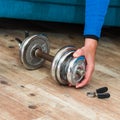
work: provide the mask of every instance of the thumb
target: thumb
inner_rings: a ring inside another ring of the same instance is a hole
[[[73,57],[78,57],[84,55],[83,48],[79,49],[78,49],[73,53]]]

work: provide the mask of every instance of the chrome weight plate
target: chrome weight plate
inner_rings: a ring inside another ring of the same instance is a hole
[[[57,77],[57,70],[58,64],[60,60],[62,57],[62,55],[63,57],[66,52],[67,51],[71,50],[75,50],[77,49],[73,46],[66,46],[62,48],[56,53],[56,54],[53,60],[51,68],[51,74],[54,80],[58,81],[58,83],[62,84],[63,85],[69,84],[68,83],[61,81],[59,81],[59,79]]]
[[[68,84],[67,75],[67,71],[69,64],[69,63],[71,59],[70,55],[71,57],[74,51],[75,53],[75,50],[69,50],[67,51],[66,51],[59,61],[57,67],[56,72],[56,76],[60,83],[68,85],[66,84]]]
[[[81,56],[77,58],[74,58],[70,61],[67,73],[67,78],[69,82],[70,83],[75,86],[75,85],[81,81],[84,77],[86,69],[85,70],[86,66],[85,60],[84,56]]]
[[[36,69],[42,66],[44,61],[46,61],[42,58],[38,57],[35,56],[35,51],[36,49],[40,49],[45,53],[49,53],[49,47],[48,38],[45,36],[41,34],[39,35],[35,35],[28,37],[24,40],[20,46],[20,55],[21,61],[25,67],[26,69],[30,69],[31,70]]]

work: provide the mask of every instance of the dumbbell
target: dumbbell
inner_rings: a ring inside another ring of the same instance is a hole
[[[85,73],[85,67],[86,65],[84,56],[79,56],[81,57],[75,58],[74,59],[73,54],[76,50],[75,46],[69,45],[63,47],[59,50],[57,52],[55,55],[56,56],[53,56],[49,54],[50,50],[50,46],[49,44],[48,37],[42,34],[38,34],[40,35],[36,35],[28,36],[22,41],[18,39],[15,39],[19,42],[20,50],[20,59],[22,63],[25,67],[26,69],[30,70],[34,70],[39,68],[44,64],[45,60],[47,60],[52,63],[51,66],[51,74],[54,80],[58,81],[61,85],[68,85],[69,83],[74,86],[75,85],[81,81],[84,77]]]

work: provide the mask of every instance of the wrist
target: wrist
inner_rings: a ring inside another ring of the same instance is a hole
[[[84,35],[85,40],[86,38],[90,38],[94,40],[99,41],[99,37],[95,35]]]
[[[90,47],[88,48],[95,49],[96,50],[98,43],[95,39],[89,38],[85,38],[85,47]]]
[[[84,46],[86,50],[86,52],[88,52],[90,56],[91,54],[92,58],[95,58],[97,46],[98,42],[96,40],[89,38],[85,38],[85,45]]]

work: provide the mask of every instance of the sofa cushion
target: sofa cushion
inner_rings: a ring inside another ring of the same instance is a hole
[[[23,0],[21,1],[25,1],[29,2],[27,1],[32,2],[39,2],[43,3],[56,4],[63,4],[76,5],[84,5],[85,4],[85,0]]]
[[[53,4],[63,4],[76,5],[85,5],[85,0],[22,0],[20,1],[34,2],[39,2]],[[110,5],[108,5],[112,7],[119,6],[120,6],[120,0],[110,0]]]

